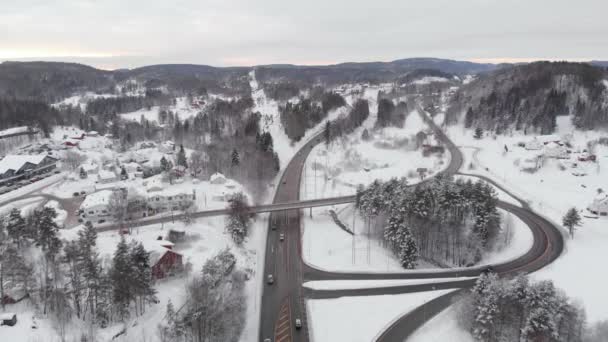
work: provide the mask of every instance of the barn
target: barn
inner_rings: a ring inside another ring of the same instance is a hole
[[[152,274],[155,279],[161,279],[171,275],[176,272],[180,271],[183,267],[183,255],[173,250],[173,243],[167,240],[159,240],[152,244],[147,244],[146,249],[150,250],[150,262],[152,266]]]

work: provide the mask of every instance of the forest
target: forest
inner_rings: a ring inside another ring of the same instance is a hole
[[[471,333],[476,341],[490,342],[507,341],[548,341],[563,342],[602,341],[601,337],[597,340],[587,333],[585,312],[583,307],[569,298],[550,281],[531,282],[524,274],[511,279],[498,278],[495,274],[482,274],[468,294],[457,304],[458,318],[459,325]]]
[[[608,91],[602,80],[606,78],[606,70],[584,63],[553,62],[537,62],[503,69],[490,73],[481,75],[475,80],[459,89],[450,101],[446,118],[449,123],[455,122],[464,114],[466,127],[478,127],[501,134],[511,129],[537,132],[543,134],[551,134],[555,129],[557,116],[574,114],[573,122],[578,128],[589,129],[596,127],[604,127],[608,125],[608,104],[605,100]]]
[[[384,227],[383,234],[384,239],[392,249],[404,268],[415,268],[419,258],[444,266],[471,266],[480,261],[483,252],[491,249],[501,229],[501,219],[497,209],[497,198],[494,189],[486,183],[481,181],[476,182],[456,180],[440,175],[425,183],[409,186],[405,178],[392,180],[385,182],[376,181],[366,188],[358,190],[356,204],[360,213],[366,220],[368,225],[373,221]]]

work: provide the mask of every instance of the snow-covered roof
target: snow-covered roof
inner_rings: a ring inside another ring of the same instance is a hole
[[[551,142],[560,141],[561,139],[558,135],[552,134],[550,135],[542,135],[538,136],[535,138],[544,143],[547,142]]]
[[[554,149],[552,148],[561,148],[563,147],[558,144],[554,142],[550,142],[545,145],[546,148]]]
[[[106,170],[100,170],[98,174],[99,179],[103,179],[106,180],[110,179],[114,179],[116,178],[116,174],[114,172]]]
[[[29,127],[27,126],[20,126],[18,127],[14,127],[3,130],[0,131],[0,136],[4,136],[21,133],[24,133],[29,131]]]
[[[87,195],[85,199],[82,203],[80,207],[82,209],[86,209],[101,205],[105,205],[109,204],[112,195],[114,191],[110,190],[103,190]]]
[[[41,154],[37,155],[8,155],[1,160],[0,161],[0,174],[3,174],[9,170],[18,170],[26,163],[31,163],[35,165],[39,164],[47,155],[45,154]]]
[[[0,315],[0,320],[12,320],[12,318],[17,314],[13,313],[3,313],[1,314]]]
[[[210,178],[210,182],[215,183],[223,183],[226,181],[226,177],[223,174],[215,172]]]
[[[149,180],[147,182],[145,186],[146,186],[146,190],[149,192],[155,191],[159,191],[163,189],[163,186],[161,178],[157,177]]]

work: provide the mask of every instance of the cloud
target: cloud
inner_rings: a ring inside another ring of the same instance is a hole
[[[566,0],[500,0],[428,0],[424,1],[380,0],[371,1],[313,0],[294,2],[274,0],[178,0],[172,1],[144,0],[56,0],[52,2],[35,0],[20,0],[4,4],[0,16],[0,58],[73,56],[82,58],[101,57],[128,61],[128,66],[156,63],[182,62],[219,65],[359,61],[382,60],[419,56],[431,56],[462,59],[547,58],[561,59],[586,57],[598,59],[608,58],[608,45],[604,41],[608,31],[608,22],[603,17],[608,9],[608,3],[602,0],[581,0],[575,4]]]

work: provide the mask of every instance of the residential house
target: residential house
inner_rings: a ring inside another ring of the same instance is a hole
[[[182,210],[189,207],[193,204],[196,197],[194,190],[191,194],[178,191],[164,191],[157,194],[149,195],[148,198],[148,206],[149,210],[155,213],[173,210]]]
[[[114,192],[113,190],[103,190],[87,195],[84,201],[81,203],[79,213],[79,221],[85,222],[89,221],[92,223],[102,223],[113,220],[115,215],[112,211],[110,203]]]
[[[96,131],[90,131],[86,133],[86,136],[91,137],[98,137],[99,135],[100,134]]]
[[[115,172],[106,170],[99,170],[98,174],[98,178],[97,182],[103,184],[105,184],[115,182],[119,179],[118,178]]]
[[[569,158],[569,154],[567,153],[567,149],[563,146],[562,146],[555,142],[548,142],[544,147],[544,153],[546,157],[550,158],[565,159]]]

